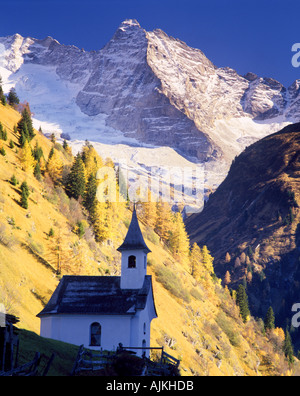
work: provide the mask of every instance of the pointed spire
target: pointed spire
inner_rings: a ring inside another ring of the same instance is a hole
[[[121,252],[125,250],[143,250],[149,253],[151,252],[149,248],[147,246],[144,240],[139,224],[136,211],[136,204],[134,201],[134,204],[131,223],[128,230],[127,234],[123,243],[117,250]]]

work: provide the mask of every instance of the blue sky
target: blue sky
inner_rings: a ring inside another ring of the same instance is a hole
[[[299,0],[165,0],[0,0],[0,37],[16,33],[37,38],[43,38],[50,35],[63,44],[72,44],[87,50],[98,50],[108,42],[121,22],[128,18],[136,18],[145,30],[160,28],[168,34],[185,41],[190,46],[201,49],[218,67],[228,66],[234,68],[242,75],[250,71],[264,77],[273,77],[288,87],[295,79],[300,78],[300,68],[294,68],[291,63],[293,54],[291,48],[294,43],[300,43],[300,31],[299,26],[300,4]]]

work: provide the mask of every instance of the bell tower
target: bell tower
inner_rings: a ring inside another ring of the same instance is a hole
[[[134,205],[132,219],[127,234],[123,243],[117,250],[122,253],[121,268],[121,289],[142,289],[144,282],[147,272],[147,255],[151,252],[144,240],[137,217],[135,203]]]

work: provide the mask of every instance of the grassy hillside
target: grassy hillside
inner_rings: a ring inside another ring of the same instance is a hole
[[[67,356],[65,368],[60,358],[55,361],[52,374],[65,374],[75,353],[74,348],[38,337],[39,331],[39,320],[36,316],[41,310],[58,284],[60,276],[66,274],[93,275],[118,275],[120,270],[120,255],[116,250],[125,236],[131,216],[131,211],[126,208],[117,227],[119,231],[110,242],[96,243],[83,211],[78,203],[68,199],[61,187],[54,187],[46,177],[39,181],[32,175],[26,174],[21,168],[18,157],[19,152],[17,136],[13,132],[14,125],[20,120],[20,114],[8,107],[0,106],[0,120],[9,135],[7,141],[0,141],[6,152],[5,156],[0,155],[0,302],[4,302],[6,309],[20,318],[19,328],[27,330],[21,332],[21,353],[24,359],[37,350],[50,357],[50,350],[55,350],[62,356]],[[198,282],[192,277],[188,266],[177,262],[152,229],[142,223],[142,229],[147,244],[152,252],[149,256],[149,274],[153,275],[155,299],[158,317],[152,324],[152,346],[164,346],[167,352],[181,359],[181,374],[186,375],[270,375],[291,373],[279,346],[279,339],[274,343],[262,335],[262,327],[251,318],[245,325],[240,317],[238,309],[228,290],[223,288],[217,280],[210,280],[209,284]],[[50,228],[58,235],[70,252],[69,265],[64,267],[61,275],[56,274],[55,259],[53,262],[53,246],[55,239],[49,236]],[[20,184],[14,186],[10,181],[13,174],[20,183],[26,180],[31,191],[28,211],[20,206]],[[36,136],[32,142],[32,147],[37,142],[42,146],[46,160],[53,144],[36,130]],[[85,223],[85,234],[81,239],[74,231],[74,217],[83,219]],[[70,167],[70,158],[57,146],[61,159],[66,167]],[[10,139],[16,144],[12,149],[9,145]]]

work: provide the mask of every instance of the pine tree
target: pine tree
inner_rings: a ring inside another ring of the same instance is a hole
[[[69,175],[68,176],[66,186],[66,191],[69,197],[72,198],[72,197],[77,200],[81,197],[83,198],[85,194],[86,183],[85,176],[85,167],[80,154],[78,153],[76,157],[72,167]]]
[[[26,138],[30,141],[35,137],[31,116],[27,108],[24,108],[21,119],[18,123],[17,125],[17,129],[20,134],[23,132]]]
[[[6,98],[3,91],[2,84],[2,78],[0,75],[0,100],[1,104],[5,106],[6,104]]]
[[[48,159],[48,163],[49,161],[52,157],[54,154],[54,150],[55,152],[54,147],[52,147],[49,153]]]
[[[30,193],[27,182],[23,182],[21,186],[21,199],[20,201],[21,207],[27,210],[28,208],[28,200]]]
[[[289,328],[286,328],[285,339],[283,349],[284,352],[286,357],[287,357],[289,363],[292,364],[295,362],[294,355],[294,350],[291,337],[289,332],[288,329]]]
[[[37,141],[33,151],[33,155],[36,161],[39,163],[42,157],[44,157],[44,155],[42,147],[39,146],[39,145]]]
[[[8,95],[7,99],[10,106],[18,105],[20,102],[16,92],[15,88],[11,88]]]
[[[6,141],[7,141],[7,132],[3,127],[2,123],[0,121],[0,139]]]
[[[63,149],[65,150],[69,147],[66,139],[64,139],[63,144]]]
[[[275,319],[274,312],[272,307],[270,307],[267,312],[266,316],[264,320],[265,328],[266,331],[275,329]]]
[[[19,135],[18,140],[18,141],[20,148],[24,148],[25,142],[28,141],[28,140],[25,133],[24,134],[24,130],[22,130]]]
[[[52,133],[50,137],[50,140],[55,146],[56,142],[56,137],[54,133]]]
[[[35,178],[39,181],[41,181],[41,171],[40,167],[39,162],[37,162],[35,167],[34,170],[34,174]]]
[[[240,314],[242,318],[244,323],[246,323],[250,314],[248,299],[248,297],[245,289],[243,285],[240,285],[237,292],[237,304],[240,310]]]
[[[84,201],[83,203],[88,212],[91,212],[96,200],[97,188],[97,181],[96,177],[92,172],[89,177],[86,188],[86,191],[84,197]]]

